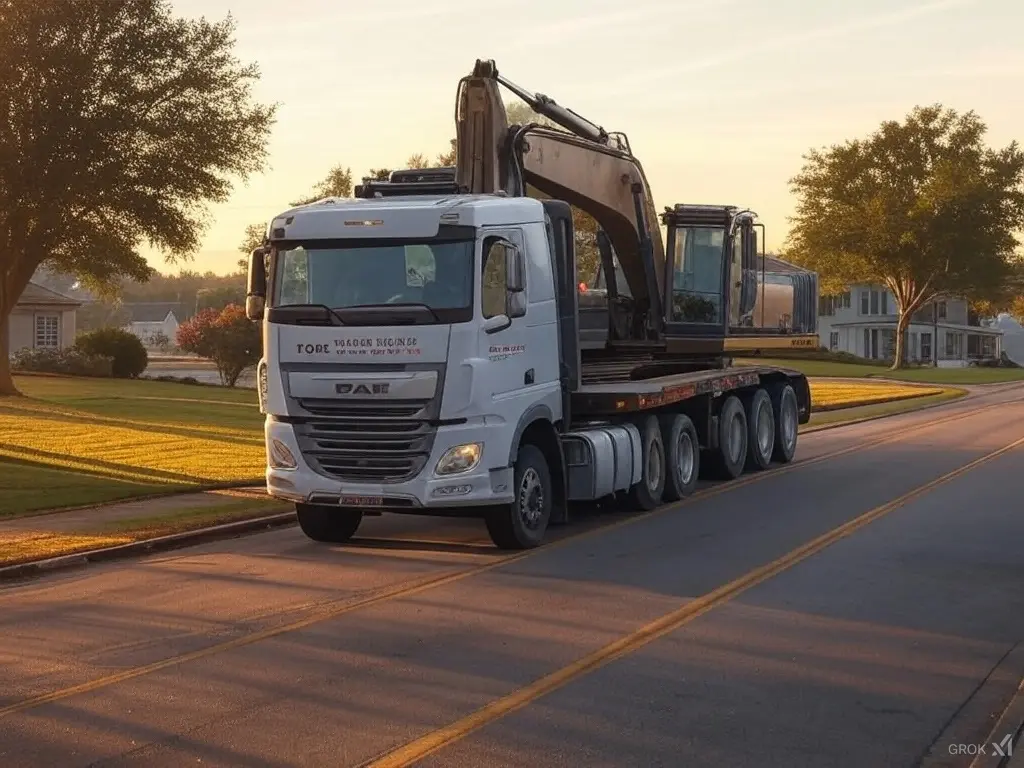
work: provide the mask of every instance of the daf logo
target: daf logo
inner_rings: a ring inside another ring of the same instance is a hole
[[[335,385],[336,393],[340,395],[365,396],[374,396],[387,395],[389,392],[390,382],[358,383],[343,382]]]

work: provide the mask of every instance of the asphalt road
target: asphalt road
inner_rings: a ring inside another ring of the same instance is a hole
[[[482,523],[390,516],[366,521],[358,545],[331,548],[307,541],[297,529],[286,529],[144,559],[99,565],[0,589],[0,766],[338,766],[419,764],[425,766],[849,766],[853,768],[918,765],[931,747],[933,765],[967,765],[969,758],[950,759],[947,741],[982,743],[1024,672],[1024,387],[1003,387],[949,406],[803,436],[794,465],[709,489],[686,504],[645,516],[594,515],[558,532],[553,545],[513,558],[490,548]]]

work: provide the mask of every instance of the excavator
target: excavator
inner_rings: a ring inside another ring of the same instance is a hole
[[[456,102],[456,167],[394,172],[387,194],[401,194],[406,184],[433,181],[462,193],[499,193],[511,196],[539,196],[562,200],[590,215],[598,223],[597,245],[600,256],[599,272],[579,297],[580,344],[587,381],[607,381],[626,375],[634,378],[638,366],[671,372],[729,366],[733,357],[817,348],[817,275],[758,253],[758,229],[763,243],[764,228],[753,211],[730,205],[678,204],[664,210],[660,218],[666,229],[668,245],[664,242],[649,182],[624,133],[610,132],[542,94],[529,91],[499,74],[494,60],[477,60],[471,74],[459,80]],[[500,87],[505,87],[532,109],[561,128],[535,124],[509,125]]]

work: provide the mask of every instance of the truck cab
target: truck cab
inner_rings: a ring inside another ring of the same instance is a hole
[[[347,540],[364,514],[386,510],[412,512],[443,508],[449,515],[512,504],[516,492],[514,470],[522,436],[532,429],[539,452],[550,454],[550,467],[525,471],[530,483],[549,486],[562,472],[555,431],[563,420],[563,387],[558,313],[566,295],[575,298],[575,282],[556,265],[572,262],[564,250],[557,258],[556,229],[572,226],[568,205],[525,198],[431,195],[322,202],[285,212],[270,222],[266,244],[250,261],[249,317],[263,321],[264,351],[257,375],[261,411],[266,415],[268,493],[296,503],[302,528],[316,540]],[[552,499],[539,499],[534,515],[549,515]]]

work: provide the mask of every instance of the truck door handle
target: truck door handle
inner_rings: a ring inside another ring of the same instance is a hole
[[[524,385],[532,385],[535,380],[535,371],[532,367],[525,372],[524,377]]]

